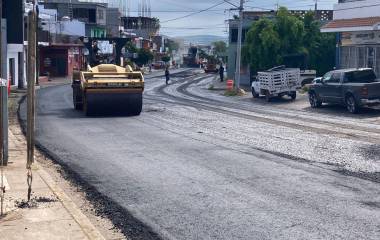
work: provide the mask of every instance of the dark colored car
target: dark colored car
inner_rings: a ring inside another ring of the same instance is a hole
[[[361,69],[345,69],[332,71],[327,73],[321,78],[315,80],[313,84],[310,85],[309,94],[309,100],[312,108],[320,107],[324,103],[330,103],[341,104],[347,107],[347,110],[352,113],[356,113],[364,106],[369,106],[377,104],[380,104],[380,83],[372,69],[365,68]]]

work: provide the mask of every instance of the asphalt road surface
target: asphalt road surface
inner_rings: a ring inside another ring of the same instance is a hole
[[[73,110],[70,86],[49,87],[38,91],[37,143],[61,162],[67,166],[115,206],[115,221],[126,218],[122,231],[131,239],[348,239],[380,239],[380,187],[379,182],[380,162],[379,155],[380,130],[377,124],[379,112],[369,111],[358,117],[347,116],[339,107],[334,112],[328,108],[313,112],[307,108],[294,109],[278,104],[268,105],[259,100],[254,102],[249,98],[229,98],[207,90],[207,85],[214,76],[187,71],[172,77],[172,85],[166,86],[162,77],[147,79],[143,113],[137,117],[111,116],[85,117],[83,113]],[[25,119],[25,102],[21,107],[21,118]],[[284,100],[287,105],[302,102],[290,103]]]

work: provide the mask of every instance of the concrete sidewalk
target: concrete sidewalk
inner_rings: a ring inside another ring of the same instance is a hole
[[[26,143],[25,138],[18,123],[16,111],[17,107],[17,99],[11,99],[16,95],[21,94],[13,94],[10,100],[10,118],[9,141],[9,164],[4,168],[6,192],[5,195],[5,216],[0,217],[0,239],[14,240],[31,239],[45,239],[49,240],[58,239],[105,239],[88,219],[50,176],[38,163],[38,158],[44,157],[37,152],[36,157],[36,163],[33,168],[32,200],[27,204],[26,161]]]

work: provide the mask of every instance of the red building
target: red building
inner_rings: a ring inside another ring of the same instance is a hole
[[[40,75],[43,75],[53,77],[63,77],[72,76],[73,69],[80,69],[84,61],[83,48],[83,44],[53,44],[49,46],[40,46]]]

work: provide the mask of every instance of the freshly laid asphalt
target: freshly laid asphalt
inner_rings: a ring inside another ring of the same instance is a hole
[[[135,220],[126,222],[137,226],[120,226],[129,239],[342,239],[380,239],[380,183],[344,174],[333,164],[326,164],[320,161],[313,162],[310,155],[305,159],[286,157],[297,146],[289,139],[303,134],[299,128],[295,130],[288,126],[278,126],[274,123],[263,123],[230,115],[226,112],[217,111],[171,97],[169,95],[181,96],[175,87],[166,87],[162,78],[148,79],[143,113],[139,116],[109,116],[85,117],[83,113],[73,110],[71,89],[69,85],[45,88],[38,91],[37,144],[54,156],[58,156],[57,161],[67,166],[72,171],[116,206],[114,215],[120,221],[123,217]],[[283,134],[284,142],[273,142],[284,155],[258,150],[255,146],[243,141],[251,137],[268,142],[266,135],[273,130],[279,135]],[[256,136],[244,136],[248,125],[260,130]],[[179,77],[173,77],[173,86],[180,86],[183,80]],[[21,119],[25,120],[25,101],[20,108]],[[241,128],[239,133],[235,128],[241,123]],[[340,150],[330,149],[334,154]]]

